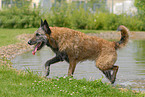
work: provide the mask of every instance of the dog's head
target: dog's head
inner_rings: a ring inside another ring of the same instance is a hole
[[[44,45],[48,44],[48,37],[50,36],[51,32],[51,31],[48,24],[46,20],[43,22],[41,18],[41,24],[39,28],[37,28],[39,29],[35,31],[33,38],[28,41],[28,44],[31,45],[35,45],[34,50],[32,52],[33,55],[35,55],[36,51],[41,49]]]

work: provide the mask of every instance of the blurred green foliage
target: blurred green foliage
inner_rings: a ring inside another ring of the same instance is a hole
[[[40,18],[41,16],[39,15],[39,11],[37,11],[37,9],[32,10],[24,8],[10,8],[12,9],[7,9],[0,11],[0,27],[3,28],[25,28],[36,27],[40,27],[38,26]]]
[[[141,13],[145,15],[145,0],[135,0],[135,5],[139,10],[144,11]]]
[[[144,28],[142,29],[145,30],[145,0],[135,0],[135,6],[137,7],[138,11],[138,18],[140,18],[142,20]]]
[[[74,29],[81,29],[100,30],[116,30],[119,25],[124,25],[130,29],[130,30],[139,31],[145,31],[145,23],[142,18],[141,19],[139,15],[134,16],[130,16],[125,14],[117,15],[108,13],[110,12],[104,11],[106,12],[101,12],[97,10],[94,12],[93,12],[89,10],[83,8],[85,7],[80,6],[79,8],[73,7],[73,4],[63,4],[68,6],[57,6],[56,4],[55,8],[51,8],[51,10],[47,12],[43,12],[40,8],[30,9],[26,7],[18,8],[16,7],[8,9],[2,10],[0,12],[0,27],[3,28],[24,28],[39,27],[41,18],[43,19],[47,19],[47,20],[51,27],[52,26],[66,27]]]
[[[32,0],[2,0],[3,4],[2,3],[3,7],[4,8],[8,8],[9,7],[10,8],[15,7],[20,8],[25,7],[29,7],[31,4]]]

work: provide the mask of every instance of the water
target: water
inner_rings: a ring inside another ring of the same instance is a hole
[[[118,53],[118,59],[116,63],[119,67],[119,72],[118,70],[117,78],[115,84],[118,84],[122,86],[123,87],[132,88],[130,89],[145,91],[145,40],[131,40],[127,46],[117,51]],[[36,53],[36,56],[32,55],[31,51],[18,56],[12,60],[14,69],[15,68],[24,70],[28,69],[38,73],[40,75],[44,75],[44,65],[47,60],[50,59],[56,55],[47,47],[44,47],[43,49]],[[93,80],[102,78],[103,77],[102,81],[105,82],[109,82],[104,76],[102,72],[97,69],[94,62],[88,61],[87,61],[77,64],[74,74],[74,78],[80,79],[85,78],[89,80]],[[60,77],[65,76],[67,75],[68,69],[69,64],[65,62],[61,62],[59,63],[58,63],[51,65],[51,68],[49,77],[52,78],[56,76]]]

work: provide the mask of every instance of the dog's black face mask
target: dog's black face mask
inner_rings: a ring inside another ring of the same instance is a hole
[[[49,28],[48,24],[46,20],[43,22],[41,19],[41,26],[37,29],[39,30],[36,30],[32,39],[28,41],[28,44],[31,45],[35,45],[34,50],[32,52],[33,55],[35,55],[36,51],[41,49],[43,46],[47,44],[48,46],[49,42],[48,44],[48,39],[46,35],[50,35],[51,31]]]

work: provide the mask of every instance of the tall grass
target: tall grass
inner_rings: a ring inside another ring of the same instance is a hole
[[[66,27],[70,28],[81,29],[101,30],[116,30],[116,28],[120,25],[124,25],[126,26],[131,30],[137,31],[135,30],[145,31],[145,22],[143,18],[139,18],[138,16],[129,16],[125,14],[118,15],[107,13],[109,12],[101,12],[97,10],[95,11],[97,12],[92,12],[89,10],[87,10],[82,7],[76,8],[71,5],[68,4],[67,6],[61,6],[53,8],[49,11],[45,12],[42,12],[42,10],[36,9],[31,10],[26,8],[13,8],[8,10],[4,10],[0,11],[0,27],[3,28],[23,28],[38,27],[41,18],[43,19],[47,19],[51,27],[52,26]]]

